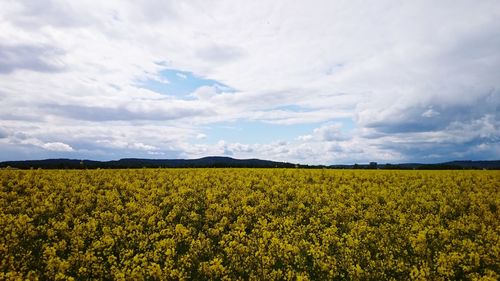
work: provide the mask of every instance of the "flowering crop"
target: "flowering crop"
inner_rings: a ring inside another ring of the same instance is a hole
[[[496,171],[394,171],[267,169],[141,169],[137,170],[0,170],[0,279],[84,280],[91,279],[120,280],[142,279],[155,280],[400,280],[497,280],[500,276],[500,174]]]

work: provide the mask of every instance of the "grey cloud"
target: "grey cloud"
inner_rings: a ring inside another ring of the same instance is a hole
[[[381,111],[379,116],[372,114],[373,121],[365,118],[362,125],[367,129],[359,135],[381,151],[391,151],[399,154],[408,161],[427,162],[439,162],[457,159],[470,159],[474,160],[498,158],[500,150],[500,117],[498,113],[500,109],[500,91],[493,89],[488,94],[472,98],[464,93],[457,94],[456,101],[439,104],[435,102],[422,105],[412,105],[395,110],[390,108],[386,109],[391,114]]]
[[[126,108],[122,107],[113,108],[109,107],[99,107],[70,105],[55,105],[51,104],[42,106],[45,111],[53,114],[78,120],[97,121],[122,121],[145,120],[172,120],[198,116],[207,116],[215,114],[211,110],[203,108],[193,108],[173,107],[168,110],[160,110],[156,109],[137,111],[132,111]]]
[[[233,152],[242,152],[249,153],[254,151],[254,150],[251,146],[238,143],[234,143],[236,144],[229,144],[231,145],[227,146],[228,150],[232,151]]]
[[[45,117],[38,115],[34,114],[26,115],[20,114],[4,113],[0,112],[0,120],[9,120],[24,121],[28,121],[33,122],[40,121],[45,119]],[[18,109],[21,108],[28,110],[32,110],[33,109],[28,109],[25,107],[23,107],[19,106]]]
[[[25,45],[10,45],[0,44],[0,74],[8,74],[19,69],[23,69],[41,72],[56,72],[62,70],[64,67],[58,58],[64,53],[60,50],[49,46]]]
[[[176,19],[178,16],[175,4],[175,1],[155,0],[146,0],[148,1],[143,1],[140,9],[140,15],[144,20],[154,22],[162,20],[167,20]]]
[[[454,105],[440,104],[432,104],[425,106],[420,105],[414,106],[409,106],[395,110],[381,119],[377,120],[367,120],[363,125],[368,128],[374,128],[378,133],[385,134],[412,133],[415,132],[429,132],[443,130],[455,122],[466,123],[481,119],[485,116],[491,115],[498,119],[498,113],[500,109],[500,91],[493,89],[489,94],[472,101],[468,104],[458,104]]]
[[[451,45],[445,54],[437,58],[436,63],[442,63],[445,65],[457,68],[461,71],[474,73],[476,75],[481,72],[495,70],[500,62],[500,55],[497,50],[500,46],[500,31],[496,26],[496,24],[491,24],[489,25],[485,25],[481,30],[475,30],[475,33],[468,34],[464,36]],[[495,74],[490,72],[490,75]],[[466,66],[469,68],[464,68]]]
[[[29,137],[26,133],[22,132],[18,132],[14,134],[14,137],[18,139],[23,140],[29,138]]]
[[[141,1],[140,5],[133,5],[129,7],[127,3],[123,3],[122,7],[116,7],[104,5],[96,5],[88,6],[86,2],[72,1],[67,2],[63,1],[45,0],[34,1],[18,0],[18,8],[15,12],[9,15],[9,20],[26,29],[38,29],[43,26],[47,25],[59,28],[68,28],[98,26],[103,29],[107,29],[111,21],[123,23],[128,17],[136,21],[151,23],[155,23],[162,20],[178,19],[176,1],[150,0]],[[110,18],[109,22],[102,22],[102,16]],[[132,10],[127,11],[128,7]]]
[[[114,160],[122,158],[156,158],[156,156],[147,153],[147,151],[141,151],[125,149],[118,149],[98,147],[98,146],[93,147],[88,143],[84,143],[80,146],[75,145],[74,147],[83,147],[85,148],[72,151],[53,151],[36,146],[4,143],[0,142],[0,161],[21,160],[46,159],[49,158],[67,158],[82,159],[105,160]],[[179,150],[162,150],[162,154],[157,156],[159,158],[181,158],[183,152]]]
[[[330,152],[344,152],[344,150],[341,146],[336,143],[330,143],[327,147],[327,151]]]
[[[339,141],[346,140],[349,138],[341,132],[341,125],[337,124],[332,124],[334,125],[325,125],[318,128],[314,129],[314,135],[318,136],[321,141],[331,142],[332,141]]]
[[[437,143],[429,141],[430,142],[403,142],[393,143],[389,142],[378,146],[378,148],[385,150],[394,151],[402,155],[409,161],[429,163],[443,162],[453,160],[497,160],[500,147],[499,142],[492,142],[486,139],[477,138],[472,141],[459,144],[455,143]]]
[[[0,127],[0,139],[7,138],[9,134],[8,133],[5,129]]]
[[[431,118],[439,115],[440,113],[431,108],[432,109],[429,109],[422,113],[421,116],[424,117]]]
[[[233,152],[230,150],[226,148],[224,148],[223,155],[232,156],[233,156]]]
[[[31,1],[17,1],[20,5],[21,9],[16,12],[17,13],[12,14],[10,20],[25,28],[40,28],[41,26],[48,25],[59,27],[72,27],[86,25],[92,22],[92,18],[91,14],[80,11],[71,4],[60,1],[49,0]]]
[[[451,159],[470,159],[474,160],[485,159],[493,159],[497,158],[500,147],[500,121],[497,116],[489,115],[477,120],[472,120],[468,122],[454,122],[444,129],[437,132],[424,133],[414,133],[400,134],[395,142],[388,138],[381,138],[379,143],[375,145],[382,150],[396,151],[412,161],[432,162],[441,161],[447,161]]]
[[[212,45],[212,46],[201,49],[196,52],[196,55],[201,59],[213,62],[229,62],[241,58],[244,54],[243,50],[237,47],[232,46]]]

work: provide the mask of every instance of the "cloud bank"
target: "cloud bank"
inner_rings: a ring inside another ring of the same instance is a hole
[[[500,159],[500,50],[500,4],[496,1],[380,1],[374,6],[362,1],[314,1],[306,3],[283,1],[142,1],[138,2],[45,0],[41,1],[3,1],[0,16],[0,160],[31,159],[53,157],[112,159],[124,157],[191,158],[209,155],[229,155],[242,158],[251,157],[307,163],[400,162],[412,161],[433,162],[460,159]]]

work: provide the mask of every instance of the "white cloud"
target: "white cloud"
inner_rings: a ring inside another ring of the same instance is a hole
[[[129,142],[121,140],[97,140],[96,143],[102,145],[106,146],[110,148],[127,149],[137,150],[152,151],[158,150],[158,148],[152,145],[142,143],[142,142],[129,143]]]
[[[130,145],[129,144],[129,148],[141,150],[151,151],[153,150],[157,150],[158,148],[154,146],[145,144],[143,143],[134,143]]]
[[[303,136],[299,136],[297,139],[300,141],[309,141],[313,139],[313,136],[311,135],[301,135]]]
[[[165,154],[164,152],[154,151],[147,151],[148,156],[149,155],[160,156],[166,155]]]
[[[466,158],[474,146],[480,158],[490,148],[490,157],[500,157],[496,143],[499,135],[498,118],[499,97],[500,39],[499,24],[500,6],[497,1],[409,1],[403,2],[383,1],[370,5],[362,1],[315,1],[308,3],[281,1],[223,1],[211,2],[147,1],[124,3],[120,1],[10,1],[3,3],[0,13],[0,125],[7,131],[27,134],[24,140],[10,135],[2,138],[2,143],[23,148],[36,138],[36,147],[69,149],[61,144],[115,157],[121,152],[172,151],[186,157],[223,153],[247,156],[276,157],[283,160],[299,159],[306,162],[371,159],[414,159],[443,148],[422,144],[426,137],[455,144],[445,151],[462,151]],[[257,145],[243,141],[221,144],[191,144],[192,140],[205,140],[199,132],[204,125],[239,120],[294,126],[300,124],[315,124],[317,129],[302,136],[291,136],[287,145],[279,146],[272,142]],[[183,79],[186,72],[227,85],[231,90],[212,85],[203,85],[186,97],[169,96],[139,87],[141,81],[154,81],[170,85],[174,83],[159,73],[166,68],[178,70],[175,75]],[[333,124],[340,119],[353,119],[355,128],[347,135]],[[480,128],[481,133],[459,132],[471,128]],[[468,136],[468,145],[460,135]]]
[[[298,137],[297,139],[304,142],[313,141],[327,142],[338,141],[345,141],[349,139],[349,136],[341,130],[343,125],[340,123],[334,123],[332,124],[326,124],[314,129],[312,134],[303,135]]]
[[[347,137],[341,132],[342,124],[336,123],[337,124],[325,125],[324,125],[318,128],[314,129],[314,134],[318,136],[321,141],[332,141],[345,140]]]
[[[41,147],[47,150],[52,151],[66,152],[73,151],[73,149],[70,145],[60,142],[48,142],[50,143],[45,143],[41,145]]]
[[[218,90],[216,86],[202,86],[198,88],[192,93],[191,92],[191,96],[195,97],[200,100],[208,100],[215,96],[216,95]]]
[[[439,112],[436,111],[432,109],[430,109],[426,110],[426,111],[422,113],[422,117],[424,117],[431,118],[439,115]]]
[[[187,75],[183,74],[184,73],[177,72],[176,75],[177,76],[182,79],[187,79]]]

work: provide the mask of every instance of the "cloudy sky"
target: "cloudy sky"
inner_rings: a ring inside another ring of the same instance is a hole
[[[211,155],[224,155],[239,158],[258,158],[314,164],[381,162],[435,162],[459,159],[500,159],[500,4],[499,0],[463,1],[376,1],[170,1],[158,0],[136,1],[40,1],[0,0],[0,160],[42,159],[56,157],[105,160],[129,157],[162,158],[196,158]]]

